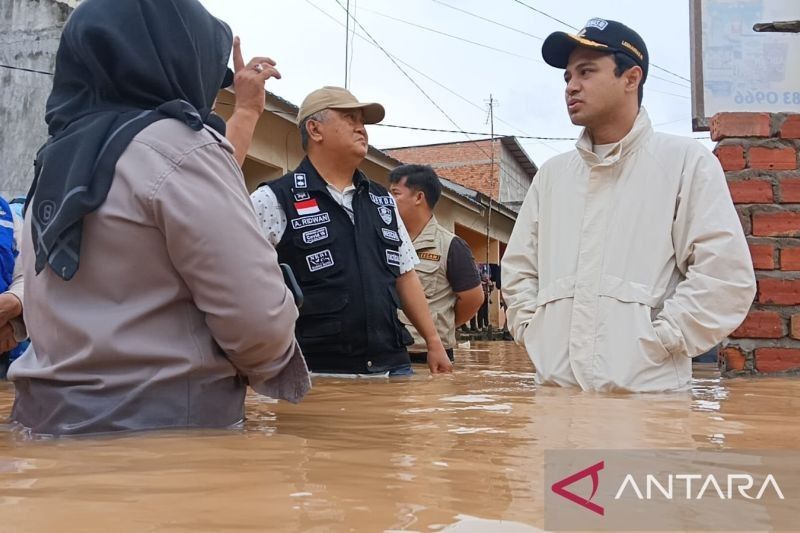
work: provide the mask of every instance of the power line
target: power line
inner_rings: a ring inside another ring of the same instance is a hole
[[[656,89],[650,88],[646,90],[649,92],[653,92],[676,97],[689,100],[692,98],[689,96],[677,94],[665,91],[663,91]]]
[[[409,21],[366,8],[362,8],[363,11],[367,11],[386,18],[421,29],[474,45],[494,51],[523,59],[544,64],[544,62],[538,59],[495,47],[451,34]]]
[[[657,79],[680,87],[686,89],[691,89],[691,85],[687,85],[681,82],[676,81],[660,76],[656,75],[652,73],[648,73],[648,79]]]
[[[370,124],[370,126],[374,126],[419,131],[446,133],[450,133],[466,135],[472,135],[485,137],[488,139],[477,139],[480,140],[489,140],[493,133],[488,132],[479,132],[460,130],[455,130],[415,126],[382,123]],[[494,137],[498,139],[506,137],[514,137],[518,139],[537,140],[564,141],[573,141],[578,139],[574,137],[551,137],[539,136],[519,135],[501,134],[495,133]],[[296,118],[296,113],[290,112],[275,108],[265,107],[265,111],[286,116],[290,118]],[[236,104],[218,101],[216,105],[233,106]]]
[[[542,41],[545,40],[541,37],[524,31],[477,14],[452,5],[440,0],[431,0],[434,2],[465,14],[485,21],[490,23],[507,29],[538,40]],[[657,79],[685,88],[689,88],[691,87],[682,83],[666,78],[652,74],[651,73],[648,77]]]
[[[396,61],[418,74],[469,105],[482,111],[486,111],[484,107],[477,104],[423,72],[410,64],[401,59],[397,56],[390,54]],[[309,0],[305,0],[309,5],[338,25],[344,27],[343,23]],[[496,120],[526,135],[527,132],[495,115]],[[536,141],[540,144],[555,153],[561,153],[544,141]],[[355,31],[353,32],[361,39],[370,44],[377,47],[374,43]],[[384,53],[387,53],[384,48]]]
[[[546,17],[553,20],[574,30],[578,30],[580,29],[567,23],[543,11],[529,5],[525,3],[520,0],[512,0],[517,3]]]
[[[452,123],[459,129],[462,129],[458,125],[427,93],[395,60],[375,39],[365,28],[363,25],[348,12],[347,11],[347,16],[354,19],[353,21],[369,38],[390,60],[401,72],[430,102],[434,106]],[[345,10],[339,0],[335,0],[337,4]]]
[[[538,40],[543,41],[542,37],[526,32],[480,15],[449,4],[440,0],[431,0],[434,2],[465,14],[504,28]],[[649,74],[648,78],[653,78],[688,89],[691,87],[679,82],[653,74]]]
[[[355,17],[348,13],[355,23],[392,62],[403,74],[451,123],[459,130],[463,130],[450,115],[445,112],[443,108],[436,103],[432,98],[399,64],[377,41]],[[493,135],[490,141],[490,147],[492,151],[492,155],[488,154],[477,142],[472,145],[487,157],[489,157],[494,161],[493,153],[494,154],[495,139]],[[499,161],[499,166],[501,173],[505,167],[502,161]],[[491,195],[492,191],[489,191],[489,212],[491,212]],[[340,7],[344,8],[339,0],[335,0]],[[467,134],[463,134],[471,141],[474,140]],[[494,164],[489,171],[494,172]],[[504,169],[508,172],[507,168]]]
[[[545,39],[538,36],[499,22],[482,16],[444,2],[440,0],[431,0],[434,2],[460,12],[485,21],[521,34],[543,41]]]
[[[540,136],[518,135],[495,134],[484,132],[479,132],[459,130],[453,130],[433,128],[379,123],[373,125],[377,126],[402,129],[433,132],[462,134],[489,137],[491,137],[493,134],[495,138],[510,137],[514,137],[520,139],[539,140],[560,141],[575,140],[578,138],[572,137],[548,137]]]
[[[376,126],[419,131],[437,132],[444,133],[451,133],[482,136],[495,138],[492,133],[466,131],[461,129],[453,130],[402,125],[388,124],[376,124]],[[572,141],[577,139],[573,137],[552,137],[524,135],[517,135],[497,134],[496,138],[507,137],[515,137],[519,139],[533,140],[542,141],[540,140],[555,141]],[[52,76],[54,75],[50,72],[37,70],[0,64],[0,67],[8,69],[28,72]],[[295,114],[276,109],[265,108],[266,111],[285,115],[295,117]],[[481,109],[480,107],[462,96],[452,91],[445,86],[438,84],[443,88],[458,96],[466,102]],[[457,128],[461,128],[456,123],[433,102],[432,102]],[[657,124],[659,126],[686,119],[678,119],[673,121]],[[217,102],[217,105],[225,105],[232,106],[233,104],[222,102]],[[497,118],[502,122],[516,129],[516,127]],[[696,139],[705,139],[710,137],[693,137]],[[664,93],[680,97],[682,96],[670,93]],[[428,78],[433,82],[439,84],[434,79]],[[417,72],[426,77],[424,73]],[[367,31],[361,26],[362,30]],[[384,53],[388,53],[382,49]],[[422,91],[426,96],[428,95]]]
[[[411,130],[446,133],[453,133],[469,135],[475,135],[488,137],[493,134],[482,132],[472,132],[459,129],[454,130],[420,127],[403,125],[385,124],[380,123],[375,125],[377,126]],[[560,141],[576,140],[576,138],[566,137],[552,137],[524,135],[514,134],[516,135],[498,134],[497,137],[515,137],[519,139],[535,140]],[[15,70],[53,76],[51,72],[37,70],[0,64],[0,67]],[[283,114],[288,116],[295,117],[295,114],[276,109],[272,109],[266,108],[265,110],[275,113]],[[467,99],[456,93],[452,93],[461,98],[468,104],[481,108]],[[217,102],[217,105],[234,105],[224,102]],[[516,129],[516,127],[497,118],[502,122]],[[656,125],[656,126],[678,121],[683,119],[678,120]],[[439,84],[443,89],[450,90],[445,86]],[[704,139],[709,137],[699,137],[696,139]],[[430,80],[438,84],[434,79]],[[460,126],[453,122],[456,127]],[[419,74],[425,76],[424,72]]]
[[[43,71],[32,69],[22,67],[18,67],[4,64],[0,64],[0,67],[12,70],[24,71],[25,72],[41,74],[51,76],[55,75],[51,72]]]
[[[454,130],[416,126],[392,124],[379,123],[370,125],[372,126],[384,127],[409,130],[431,132],[481,136],[486,138],[477,140],[489,140],[493,134],[496,139],[501,139],[505,137],[511,137],[528,141],[534,141],[545,140],[553,142],[576,141],[578,137],[553,137],[522,135],[515,135],[486,132],[480,132],[460,130]],[[283,115],[292,118],[296,118],[296,113],[288,112],[280,109],[272,108],[265,108],[265,111]],[[687,119],[678,119],[670,121],[654,124],[654,128],[676,122],[682,121]],[[710,135],[690,137],[697,140],[702,140],[709,139]],[[224,102],[217,102],[217,105],[234,106],[235,104]],[[530,144],[527,141],[520,144]]]
[[[691,83],[691,79],[685,77],[665,68],[658,65],[659,64],[651,63],[652,66],[662,71],[672,75],[676,77]]]
[[[686,77],[666,69],[663,67],[654,63],[651,63],[651,65],[659,70],[668,74],[671,74],[676,77],[689,82],[690,84],[693,81]]]
[[[405,71],[393,57],[393,56],[386,51],[358,20],[348,13],[355,23],[390,60],[401,72],[426,98],[439,112],[459,130],[463,129],[455,121],[424,89]],[[478,144],[473,145],[488,157],[490,157]],[[337,4],[344,9],[339,0],[335,0]],[[468,138],[470,136],[465,134]]]
[[[515,2],[523,6],[544,16],[553,20],[574,30],[578,31],[578,28],[561,20],[520,0],[512,0]],[[676,77],[691,83],[690,79],[658,65],[654,63],[650,63],[651,66]]]

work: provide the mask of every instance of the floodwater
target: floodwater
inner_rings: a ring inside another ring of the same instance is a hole
[[[713,365],[696,368],[692,392],[649,395],[602,395],[533,385],[532,366],[522,349],[510,343],[474,343],[471,350],[457,350],[457,371],[453,375],[431,377],[421,365],[414,377],[395,379],[316,379],[312,393],[298,406],[249,396],[245,428],[235,431],[150,433],[121,437],[29,441],[7,431],[0,432],[0,531],[160,531],[179,532],[212,531],[535,531],[543,526],[543,450],[573,448],[792,449],[800,439],[796,415],[800,404],[800,379],[720,379]],[[0,411],[8,413],[13,397],[13,386],[0,384]]]

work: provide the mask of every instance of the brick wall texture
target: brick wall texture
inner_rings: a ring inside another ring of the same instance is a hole
[[[712,140],[718,142],[715,152],[725,171],[730,191],[748,240],[758,283],[757,296],[748,316],[740,327],[732,333],[728,346],[721,351],[720,363],[726,375],[765,373],[800,372],[800,169],[798,157],[800,146],[800,114],[740,113],[722,113],[713,117],[710,126]]]
[[[495,200],[499,200],[500,182],[501,143],[497,138],[493,146],[489,139],[480,141],[423,146],[418,146],[385,150],[389,155],[405,163],[415,163],[431,165],[440,176],[491,197]],[[495,165],[491,164],[491,151],[494,147]]]

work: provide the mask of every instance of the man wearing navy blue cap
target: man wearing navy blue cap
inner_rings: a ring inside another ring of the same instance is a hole
[[[755,280],[748,247],[719,163],[712,153],[692,139],[654,132],[645,109],[641,105],[650,58],[644,40],[632,29],[616,21],[592,18],[576,36],[556,31],[543,42],[542,55],[547,64],[564,70],[566,106],[571,122],[584,128],[574,151],[552,158],[539,170],[522,206],[502,262],[509,327],[516,341],[524,345],[536,368],[536,383],[580,387],[585,390],[654,392],[688,388],[691,378],[691,358],[708,351],[738,326],[747,314],[755,293]]]

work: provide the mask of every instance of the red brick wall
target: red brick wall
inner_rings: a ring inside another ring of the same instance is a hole
[[[491,140],[480,141],[422,146],[384,150],[391,156],[405,163],[415,163],[431,165],[436,171],[441,176],[471,189],[476,190],[496,200],[499,198],[500,184],[501,143],[496,139],[494,144],[495,156],[495,165],[491,166]]]
[[[756,299],[746,320],[731,336],[731,343],[722,351],[721,364],[728,373],[769,373],[800,370],[800,172],[798,164],[798,150],[800,146],[800,114],[738,113],[725,113],[714,116],[711,123],[711,138],[718,143],[715,152],[725,170],[730,190],[748,240],[758,283]]]

